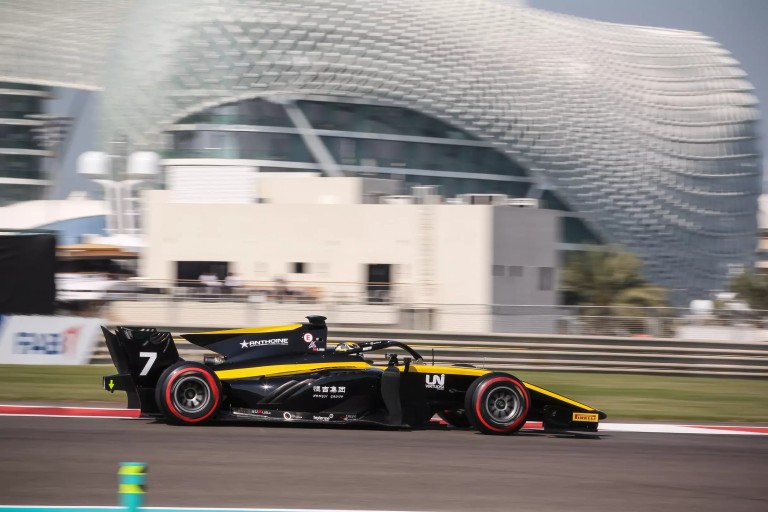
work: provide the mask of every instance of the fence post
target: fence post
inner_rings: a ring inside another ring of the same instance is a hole
[[[118,483],[119,505],[126,508],[126,512],[135,512],[143,505],[143,499],[146,489],[145,482],[146,476],[147,464],[138,462],[124,462],[120,464],[118,475]]]

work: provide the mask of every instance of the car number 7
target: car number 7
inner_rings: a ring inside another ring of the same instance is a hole
[[[140,372],[140,376],[146,376],[149,372],[151,368],[156,360],[158,354],[155,352],[139,352],[139,356],[143,358],[148,358],[148,360],[144,367]]]

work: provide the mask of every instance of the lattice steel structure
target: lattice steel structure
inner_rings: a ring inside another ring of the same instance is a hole
[[[107,30],[86,30],[66,32],[77,42],[61,49],[69,56],[82,54],[98,66],[106,62],[105,73],[82,71],[80,77],[45,80],[48,73],[69,72],[68,64],[47,59],[24,64],[30,79],[105,88],[105,140],[127,135],[136,149],[164,149],[171,143],[166,133],[175,123],[207,108],[258,98],[289,102],[319,98],[403,108],[434,117],[496,148],[525,170],[532,185],[527,195],[551,194],[607,241],[626,245],[646,260],[650,278],[677,291],[677,299],[696,297],[723,286],[729,268],[753,263],[757,231],[756,218],[761,169],[756,140],[757,102],[739,64],[715,42],[698,33],[602,23],[486,0],[145,0],[134,2],[80,2],[97,10]],[[7,67],[8,40],[0,40],[0,77],[25,75]],[[36,35],[46,56],[60,37],[41,30]],[[90,54],[91,41],[115,42],[109,53]],[[125,12],[122,25],[111,24]],[[38,0],[35,5],[59,5]]]

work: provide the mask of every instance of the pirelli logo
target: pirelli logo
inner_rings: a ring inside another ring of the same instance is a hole
[[[572,421],[585,422],[598,422],[598,414],[594,413],[572,413]]]

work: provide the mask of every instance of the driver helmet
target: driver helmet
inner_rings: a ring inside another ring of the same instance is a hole
[[[334,352],[346,352],[348,351],[359,347],[360,346],[355,343],[349,342],[342,342],[344,343],[340,343],[335,347]]]

